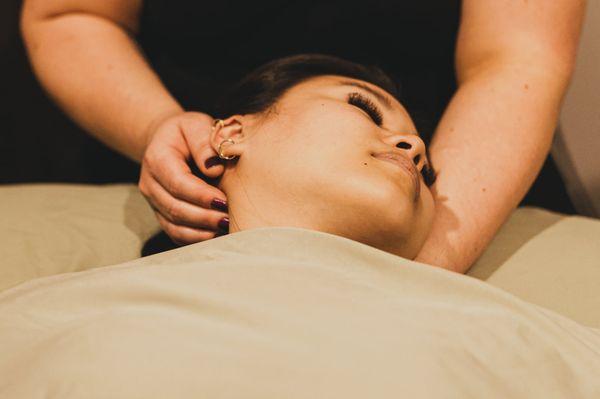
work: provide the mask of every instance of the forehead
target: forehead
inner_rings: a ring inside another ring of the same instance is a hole
[[[378,105],[384,116],[384,126],[391,130],[404,131],[410,133],[417,134],[416,129],[407,111],[398,100],[389,93],[378,86],[365,81],[344,76],[332,75],[319,75],[321,76],[312,77],[292,87],[286,94],[301,100],[316,99],[324,96],[339,95],[343,95],[352,92],[360,92],[368,96]]]

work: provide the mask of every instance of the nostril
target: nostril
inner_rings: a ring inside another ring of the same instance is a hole
[[[410,149],[412,147],[410,143],[402,142],[401,142],[397,144],[396,147],[406,149]]]
[[[418,164],[421,155],[419,154],[415,156],[414,159],[413,158],[415,164]]]

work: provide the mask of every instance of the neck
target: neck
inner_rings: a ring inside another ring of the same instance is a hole
[[[359,228],[341,225],[329,224],[323,219],[322,215],[313,215],[299,204],[291,204],[284,201],[274,201],[270,198],[264,197],[259,199],[255,195],[252,202],[246,200],[245,196],[241,198],[234,195],[228,194],[229,212],[230,225],[229,230],[230,234],[241,231],[265,227],[292,227],[301,228],[333,234],[350,239],[407,259],[414,259],[418,252],[418,248],[408,248],[404,239],[380,231],[374,232],[369,232]]]
[[[374,223],[372,214],[362,214],[322,201],[316,200],[308,203],[302,194],[284,186],[264,188],[263,182],[251,182],[236,173],[230,179],[222,180],[218,186],[227,196],[229,212],[229,233],[266,227],[294,227],[323,232],[344,237],[404,258],[414,259],[420,249],[415,247],[414,240],[407,239],[414,231],[409,220],[403,226],[393,226],[378,222]]]

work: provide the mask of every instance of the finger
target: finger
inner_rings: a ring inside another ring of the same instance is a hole
[[[158,212],[156,212],[156,216],[162,228],[172,241],[178,245],[186,245],[202,241],[205,241],[214,238],[217,234],[217,232],[192,228],[190,227],[177,225],[172,223],[165,218]]]
[[[203,174],[211,178],[216,178],[222,175],[225,170],[225,160],[220,159],[218,155],[209,144],[199,148],[191,149],[192,156],[198,167]]]
[[[150,199],[155,208],[168,220],[173,224],[202,229],[219,231],[219,223],[224,217],[228,217],[227,212],[203,208],[173,197],[156,181],[152,181],[148,182]]]
[[[181,155],[168,149],[164,149],[169,152],[164,155],[159,163],[160,167],[151,171],[152,176],[166,191],[174,197],[192,204],[198,205],[206,209],[211,209],[211,204],[215,198],[220,200],[226,203],[226,195],[219,189],[205,182],[194,175]]]
[[[181,131],[187,144],[192,158],[201,172],[205,175],[211,178],[219,177],[223,173],[225,169],[223,161],[218,157],[218,153],[214,150],[210,143],[210,137],[214,120],[205,114],[197,113],[188,113],[188,116],[180,122]]]

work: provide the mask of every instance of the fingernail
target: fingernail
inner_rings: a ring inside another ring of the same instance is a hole
[[[218,156],[214,156],[210,158],[208,158],[205,162],[205,166],[206,168],[210,168],[214,166],[222,164],[221,160],[220,159]]]
[[[226,202],[218,198],[214,198],[211,203],[211,208],[217,210],[225,212],[229,211],[228,210],[228,206]]]
[[[229,227],[229,221],[228,217],[224,217],[218,222],[218,226],[221,230],[228,231]]]

